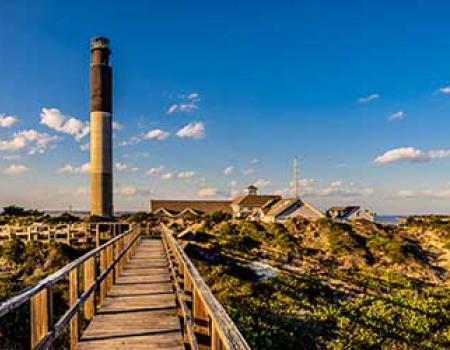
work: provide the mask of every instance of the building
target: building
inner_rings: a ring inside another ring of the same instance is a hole
[[[334,206],[327,210],[326,213],[327,217],[336,220],[342,221],[363,220],[374,221],[376,214],[371,212],[370,211],[359,206],[344,206],[340,207],[338,206]]]
[[[310,220],[316,220],[325,216],[310,204],[300,199],[284,199],[278,195],[262,195],[258,194],[258,189],[254,186],[248,186],[246,194],[239,196],[232,200],[216,201],[192,200],[151,200],[149,209],[152,214],[175,218],[186,216],[199,216],[221,212],[233,215],[236,218],[244,218],[250,220],[260,220],[266,222],[282,222],[294,217],[300,216]]]
[[[261,220],[265,222],[269,222],[273,223],[278,222],[283,222],[291,218],[298,217],[302,217],[309,220],[313,221],[325,217],[325,215],[309,203],[300,199],[282,199],[277,201],[271,205],[261,208],[260,212],[261,214]]]
[[[227,200],[221,201],[189,200],[150,200],[150,212],[154,214],[174,218],[186,216],[199,216],[211,214],[218,212],[224,212],[222,213],[232,214],[231,205],[232,202]]]
[[[247,193],[234,199],[231,204],[232,211],[234,217],[241,218],[254,218],[256,219],[260,217],[260,209],[264,207],[274,203],[281,200],[281,196],[277,195],[259,195],[257,187],[252,185],[247,188]]]
[[[105,217],[113,217],[113,183],[112,150],[112,69],[109,63],[109,57],[111,52],[109,46],[109,39],[102,37],[92,38],[91,45],[90,86],[90,214]]]

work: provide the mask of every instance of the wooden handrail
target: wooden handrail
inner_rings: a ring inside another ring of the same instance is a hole
[[[185,335],[185,342],[189,344],[192,349],[197,349],[201,340],[207,339],[206,344],[201,344],[213,350],[249,350],[251,349],[242,335],[221,304],[216,299],[191,261],[173,236],[173,232],[165,226],[162,226],[161,234],[163,239],[164,246],[166,250],[177,296],[177,305],[183,320],[183,326]],[[190,307],[187,306],[187,300],[191,300]]]
[[[85,318],[89,320],[95,315],[95,292],[99,289],[99,299],[101,304],[112,285],[115,275],[122,270],[124,264],[131,256],[135,250],[141,234],[140,227],[131,227],[133,228],[85,254],[51,275],[47,277],[15,296],[0,304],[0,317],[16,309],[25,302],[30,302],[31,310],[31,349],[49,349],[54,341],[63,331],[70,322],[71,333],[71,349],[75,349],[79,339],[78,322],[78,316],[83,305]],[[52,286],[63,280],[67,276],[69,276],[69,291],[70,303],[69,308],[60,319],[53,323],[53,315]],[[83,267],[84,274],[83,293],[79,294],[80,271]],[[95,277],[96,271],[100,271],[99,275]]]

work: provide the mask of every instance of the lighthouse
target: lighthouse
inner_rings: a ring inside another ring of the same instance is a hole
[[[112,140],[112,71],[110,63],[110,42],[108,38],[102,37],[96,37],[91,40],[90,85],[90,214],[105,217],[113,217],[113,201]]]

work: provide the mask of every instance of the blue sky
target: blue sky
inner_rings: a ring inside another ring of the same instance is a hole
[[[450,28],[448,24],[450,4],[444,1],[377,2],[361,1],[332,2],[328,1],[239,1],[216,2],[206,1],[127,1],[80,1],[63,4],[59,1],[2,1],[0,5],[0,157],[0,206],[12,203],[39,208],[87,208],[89,178],[86,173],[89,111],[88,85],[89,39],[96,35],[107,35],[112,41],[114,76],[114,116],[119,125],[114,135],[115,177],[115,205],[117,209],[146,209],[149,198],[221,198],[236,194],[248,184],[258,183],[262,192],[289,194],[292,156],[300,156],[303,197],[322,209],[332,204],[361,204],[379,213],[447,213],[450,206],[450,148],[448,135],[450,127]]]

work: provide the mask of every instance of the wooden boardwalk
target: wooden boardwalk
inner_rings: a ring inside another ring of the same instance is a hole
[[[176,309],[175,295],[169,272],[168,262],[161,239],[143,239],[135,254],[126,265],[122,273],[112,288],[100,309],[96,314],[83,334],[78,344],[77,350],[100,350],[133,349],[137,350],[162,349],[184,349],[182,331]]]

